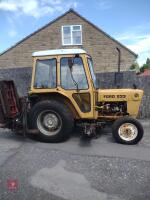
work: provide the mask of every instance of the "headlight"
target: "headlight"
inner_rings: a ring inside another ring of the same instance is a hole
[[[134,95],[135,98],[138,98],[139,96],[138,92],[137,94],[136,92]]]
[[[138,94],[137,92],[133,94],[133,100],[139,100],[140,98],[139,92]]]

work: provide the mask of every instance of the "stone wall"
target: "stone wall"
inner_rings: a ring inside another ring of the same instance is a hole
[[[68,12],[67,14],[45,27],[26,38],[19,43],[15,46],[4,53],[4,54],[0,55],[0,68],[7,68],[32,67],[32,53],[36,51],[51,49],[72,48],[83,48],[92,56],[94,63],[95,68],[95,72],[114,71],[117,69],[118,56],[118,52],[116,51],[116,47],[120,48],[121,52],[121,69],[125,71],[131,66],[135,59],[135,55],[132,53],[119,43],[112,39],[108,36],[102,31],[97,29],[96,27],[91,24],[74,12]],[[61,29],[62,25],[82,25],[83,44],[79,46],[62,46]]]
[[[134,83],[135,84],[136,84],[139,89],[143,89],[144,91],[144,95],[140,109],[140,118],[150,118],[150,77],[148,76],[142,77],[138,76],[133,72],[123,72],[123,75],[122,88],[132,88]],[[27,94],[27,92],[30,86],[31,80],[31,68],[27,68],[26,66],[26,68],[6,69],[0,69],[0,80],[14,80],[15,84],[17,87],[18,92],[20,96],[26,96]],[[110,88],[116,88],[115,83],[115,73],[113,72],[107,73],[109,72],[105,73],[98,73],[96,74],[97,78],[97,81],[99,88],[103,89]]]
[[[32,68],[27,68],[27,67],[25,68],[21,68],[5,69],[0,69],[0,80],[12,80],[14,81],[17,88],[17,89],[19,96],[26,96],[30,86],[31,80]]]

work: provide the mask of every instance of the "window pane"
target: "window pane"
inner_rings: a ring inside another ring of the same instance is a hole
[[[62,31],[63,31],[62,36],[63,36],[62,40],[62,44],[65,45],[81,45],[82,43],[82,32],[81,25],[70,25],[68,26],[63,26]]]
[[[63,30],[64,34],[70,34],[71,30],[69,25],[68,27],[63,27]]]
[[[73,44],[81,44],[81,31],[74,31],[72,32],[73,38]]]
[[[87,89],[88,87],[88,85],[84,69],[83,65],[82,60],[81,58],[74,58],[74,64],[71,70],[72,70],[72,75],[74,79],[78,85],[78,89]],[[77,89],[77,88],[71,76],[71,72],[69,67],[68,64],[68,58],[62,58],[61,61],[61,84],[62,88],[67,89]]]
[[[64,44],[66,45],[71,44],[71,38],[64,38]]]
[[[34,87],[39,88],[55,88],[56,86],[56,59],[53,59],[49,60],[37,60],[36,66],[35,79],[34,83]]]
[[[90,70],[93,81],[95,89],[96,88],[97,88],[96,76],[95,75],[94,70],[93,63],[92,59],[88,58],[88,63]]]
[[[66,44],[71,44],[71,28],[69,27],[63,27],[63,43]]]
[[[73,30],[77,30],[78,31],[79,30],[80,32],[81,27],[77,25],[74,25],[73,28]]]

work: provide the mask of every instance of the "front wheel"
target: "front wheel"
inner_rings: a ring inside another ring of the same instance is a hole
[[[30,115],[30,120],[31,128],[40,130],[39,131],[39,137],[41,141],[48,142],[60,142],[67,138],[72,130],[73,129],[74,121],[72,114],[67,106],[57,101],[53,100],[46,100],[44,101],[38,102],[32,109]]]
[[[117,143],[125,144],[129,145],[136,144],[142,139],[144,132],[143,128],[139,121],[135,119],[128,117],[124,117],[115,121],[112,127],[112,134]]]

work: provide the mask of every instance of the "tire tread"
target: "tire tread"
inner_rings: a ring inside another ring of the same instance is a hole
[[[47,108],[48,110],[48,106],[50,109],[54,109],[54,111],[58,112],[58,113],[62,118],[63,127],[62,129],[57,135],[53,136],[47,136],[39,132],[39,138],[41,141],[48,142],[60,142],[68,138],[69,134],[72,130],[74,125],[74,119],[72,113],[69,109],[68,106],[61,102],[59,102],[55,100],[43,100],[41,101],[36,103],[31,110],[30,114],[29,115],[30,122],[31,128],[37,128],[36,123],[36,118],[38,114],[42,109]]]

